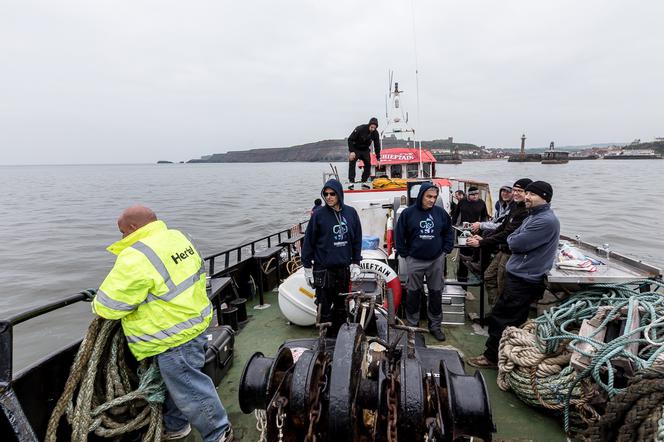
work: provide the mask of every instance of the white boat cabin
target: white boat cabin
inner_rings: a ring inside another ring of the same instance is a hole
[[[381,168],[377,169],[377,160],[372,153],[372,185],[370,189],[344,189],[344,202],[357,210],[362,223],[363,237],[370,238],[377,247],[364,249],[362,253],[364,258],[383,259],[394,257],[394,242],[393,230],[400,213],[416,200],[422,182],[430,182],[439,189],[438,205],[450,213],[453,204],[457,203],[454,193],[457,189],[466,192],[471,185],[480,189],[480,198],[486,202],[489,215],[494,210],[488,183],[449,177],[436,177],[436,160],[429,150],[412,148],[391,148],[382,150],[381,161]],[[334,174],[325,174],[324,180],[334,176]]]

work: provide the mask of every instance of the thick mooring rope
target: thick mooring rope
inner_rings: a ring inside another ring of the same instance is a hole
[[[664,371],[657,369],[648,369],[640,372],[631,379],[628,386],[613,397],[609,402],[605,412],[597,423],[590,427],[586,435],[587,439],[593,442],[600,442],[614,440],[621,442],[634,441],[664,441]]]
[[[562,347],[555,353],[546,355],[538,344],[535,332],[536,324],[531,320],[521,328],[507,327],[500,342],[497,384],[504,391],[512,390],[525,403],[531,406],[544,408],[559,413],[565,413],[567,400],[572,408],[570,418],[574,432],[586,428],[587,424],[598,419],[599,415],[588,403],[590,399],[588,386],[579,384],[570,389],[577,376],[569,363],[571,353]]]
[[[90,432],[102,437],[113,438],[141,429],[143,433],[142,442],[160,441],[162,432],[162,405],[165,398],[165,387],[156,364],[150,360],[142,360],[138,367],[137,374],[129,367],[125,358],[125,339],[119,322],[95,318],[89,326],[87,333],[80,346],[72,367],[63,393],[50,416],[45,442],[56,442],[57,431],[61,418],[65,414],[72,429],[71,442],[86,442]]]
[[[650,280],[644,280],[621,284],[598,284],[576,294],[559,306],[555,307],[521,328],[508,327],[503,334],[499,351],[499,364],[498,386],[504,390],[512,389],[524,402],[549,409],[563,411],[565,428],[568,433],[572,430],[570,419],[588,424],[597,421],[600,415],[588,404],[592,396],[603,391],[610,399],[623,391],[615,385],[611,360],[619,356],[630,360],[637,371],[651,367],[661,360],[660,356],[664,351],[664,308],[663,283]],[[617,317],[627,317],[626,329],[631,330],[631,313],[637,304],[639,309],[639,322],[632,333],[626,334],[606,343],[591,336],[585,337],[577,335],[582,320],[593,318],[601,307],[608,311],[598,330]],[[567,366],[572,349],[591,359],[588,367],[579,374]],[[637,343],[641,350],[635,355],[628,351],[628,344]],[[590,345],[593,351],[584,351],[577,346],[582,342]],[[647,283],[655,289],[644,293],[639,290]]]

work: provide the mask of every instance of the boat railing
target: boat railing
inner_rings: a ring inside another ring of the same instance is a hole
[[[259,251],[281,245],[286,240],[290,239],[299,232],[303,232],[308,220],[295,224],[296,229],[288,228],[251,241],[204,257],[204,261],[208,263],[207,269],[210,276],[213,277],[225,276],[237,265],[248,259],[250,259]]]
[[[17,325],[37,317],[84,300],[84,295],[79,293],[60,300],[17,313],[5,318],[0,318],[0,392],[9,387],[12,381],[13,373],[13,329]],[[292,228],[282,230],[232,248],[205,257],[204,260],[208,262],[208,274],[215,277],[222,276],[235,264],[252,257],[258,251],[278,245],[285,241],[294,237],[297,233]],[[308,221],[296,223],[297,228],[302,232]],[[218,259],[222,261],[221,270],[217,264]]]
[[[79,293],[70,297],[15,314],[7,318],[0,319],[0,392],[11,383],[13,374],[13,329],[16,325],[58,309],[65,307],[85,299],[84,295]]]

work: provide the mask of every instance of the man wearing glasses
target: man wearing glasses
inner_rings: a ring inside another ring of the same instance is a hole
[[[512,187],[512,207],[509,213],[500,226],[489,234],[484,236],[475,235],[467,240],[467,245],[474,247],[482,247],[487,258],[492,250],[496,250],[496,254],[484,273],[484,281],[490,306],[493,306],[504,290],[505,274],[505,266],[511,255],[507,242],[507,237],[519,227],[528,215],[528,211],[525,205],[525,188],[533,181],[527,178],[523,178],[516,181]],[[469,267],[475,272],[481,271],[477,263],[477,268]]]
[[[519,327],[527,320],[531,304],[543,295],[545,288],[544,282],[546,273],[552,268],[557,252],[561,224],[550,206],[553,190],[549,183],[541,181],[534,181],[526,187],[524,201],[529,214],[518,228],[507,237],[507,243],[512,253],[506,265],[505,289],[493,308],[489,320],[489,336],[485,344],[485,350],[482,355],[465,359],[468,365],[480,368],[497,368],[500,341],[504,330],[509,326]]]
[[[336,336],[339,328],[346,320],[345,298],[338,293],[348,293],[351,281],[359,277],[361,273],[360,267],[361,255],[362,231],[359,216],[354,208],[344,204],[342,186],[339,181],[332,179],[326,182],[321,193],[324,203],[321,208],[313,212],[305,233],[301,256],[307,283],[316,290],[316,302],[319,312],[318,323],[331,322],[332,326],[328,330],[328,336]]]

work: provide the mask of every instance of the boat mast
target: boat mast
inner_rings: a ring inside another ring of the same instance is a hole
[[[418,67],[417,46],[416,34],[415,21],[414,0],[411,0],[412,31],[413,35],[414,54],[415,62],[415,69],[416,91],[416,112],[417,110],[416,119],[417,123],[421,125],[420,114],[420,109],[419,86],[419,71]],[[420,162],[419,163],[419,175],[423,178],[423,169],[422,154],[421,137],[418,141]]]

